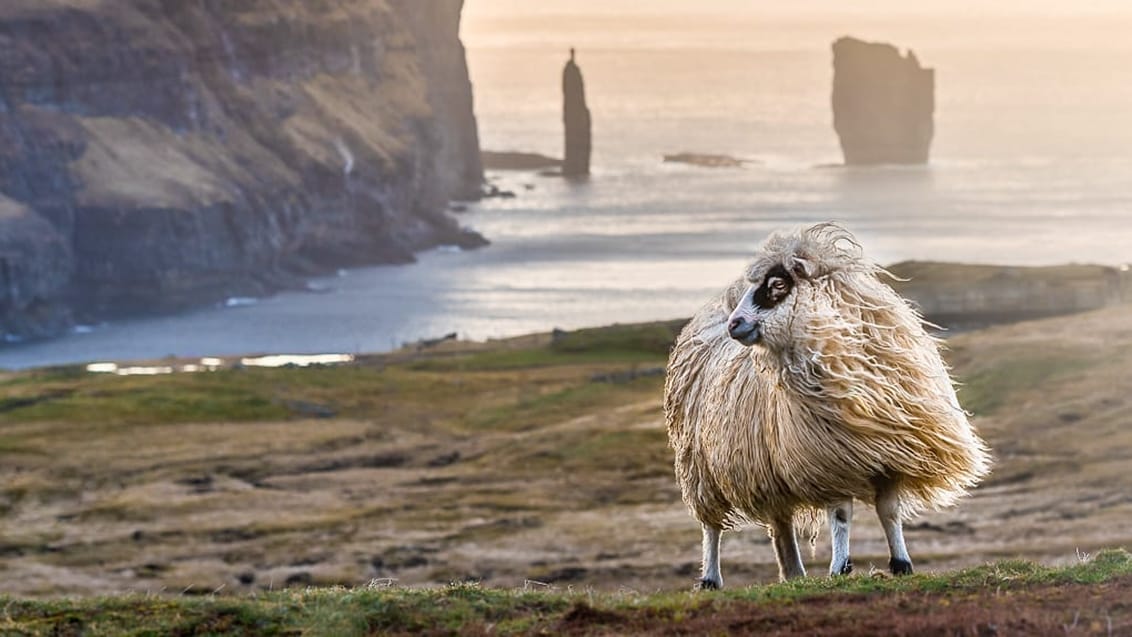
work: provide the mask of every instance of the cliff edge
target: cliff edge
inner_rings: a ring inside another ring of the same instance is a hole
[[[242,2],[184,2],[169,0],[10,0],[0,10],[0,334],[32,338],[58,332],[74,317],[85,320],[142,312],[177,310],[234,295],[257,294],[295,283],[303,276],[345,266],[412,260],[413,252],[439,244],[482,245],[482,237],[462,229],[443,209],[450,198],[476,198],[483,180],[468,72],[458,34],[462,0],[353,0]]]

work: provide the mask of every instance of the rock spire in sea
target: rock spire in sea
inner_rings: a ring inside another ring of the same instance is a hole
[[[590,174],[591,136],[591,117],[586,101],[584,83],[581,71],[575,60],[575,50],[571,47],[569,60],[566,64],[563,73],[564,114],[565,136],[565,154],[562,172],[564,176],[585,176]]]
[[[921,164],[927,162],[934,130],[934,70],[922,68],[913,51],[903,55],[891,44],[867,42],[843,36],[832,44],[834,72],[832,103],[835,129],[839,136],[845,164]]]

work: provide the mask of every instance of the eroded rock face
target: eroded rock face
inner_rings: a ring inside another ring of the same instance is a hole
[[[584,83],[580,69],[575,60],[575,52],[571,48],[571,56],[564,69],[563,76],[565,143],[565,155],[562,172],[564,176],[570,177],[585,176],[590,174],[591,136],[591,117],[586,101]]]
[[[464,46],[458,36],[463,0],[389,0],[399,14],[407,19],[417,39],[417,49],[426,78],[428,100],[439,123],[439,148],[435,158],[439,189],[452,198],[470,200],[480,197],[484,179],[477,125],[474,113],[472,89]]]
[[[0,192],[20,214],[0,216],[0,241],[28,232],[57,237],[6,257],[19,272],[44,272],[42,281],[25,283],[43,295],[53,290],[58,319],[65,321],[65,305],[92,317],[178,309],[236,295],[262,293],[294,282],[297,277],[342,266],[411,260],[414,251],[441,243],[480,244],[482,239],[461,229],[444,211],[448,198],[475,198],[483,180],[469,79],[458,32],[462,0],[281,0],[238,2],[185,2],[169,0],[7,0],[0,8]],[[13,304],[0,311],[0,332],[40,335]],[[40,268],[49,244],[63,246],[59,268]]]
[[[17,335],[32,337],[47,336],[66,328],[70,321],[70,315],[62,300],[72,267],[71,254],[63,238],[50,223],[25,206],[0,195],[0,324],[8,329],[0,336]]]
[[[913,52],[901,55],[897,48],[889,44],[865,42],[854,38],[844,37],[833,43],[834,71],[832,102],[835,129],[838,135],[846,164],[914,164],[927,162],[934,130],[934,70],[922,68]]]

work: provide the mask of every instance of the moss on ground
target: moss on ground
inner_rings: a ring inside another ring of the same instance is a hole
[[[823,577],[710,593],[597,593],[586,591],[492,589],[473,584],[455,584],[433,590],[380,587],[312,589],[229,597],[158,597],[126,596],[34,601],[0,598],[5,611],[0,627],[4,634],[161,635],[329,635],[342,636],[378,634],[522,634],[680,631],[680,625],[713,613],[724,615],[739,610],[749,617],[803,600],[813,614],[828,614],[843,622],[873,612],[870,603],[858,603],[862,599],[908,599],[910,595],[924,595],[939,608],[972,596],[987,598],[1044,587],[1085,587],[1096,608],[1124,608],[1127,600],[1106,598],[1104,584],[1132,577],[1132,556],[1122,550],[1109,550],[1071,567],[1053,568],[1022,561],[999,562],[947,574],[900,577],[861,575],[832,579]]]
[[[963,377],[958,393],[962,406],[976,415],[985,415],[993,413],[1010,403],[1013,396],[1021,392],[1077,374],[1084,373],[1103,363],[1103,359],[1092,354],[1072,351],[1047,351],[1043,352],[1020,352],[1013,356],[992,361]]]

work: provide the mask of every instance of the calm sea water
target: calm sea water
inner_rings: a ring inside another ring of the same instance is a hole
[[[532,22],[476,14],[471,0],[467,38],[484,148],[561,153],[559,76],[568,45],[577,45],[595,122],[594,176],[581,184],[521,173],[490,175],[518,198],[474,204],[461,219],[493,240],[490,247],[470,253],[443,249],[423,254],[417,264],[362,269],[314,282],[324,293],[286,293],[237,307],[210,308],[184,315],[103,325],[53,341],[0,348],[0,367],[13,368],[69,362],[251,353],[368,352],[453,332],[478,339],[545,330],[687,316],[740,271],[755,245],[773,229],[833,219],[851,228],[878,262],[915,259],[1024,264],[1079,262],[1122,264],[1132,259],[1132,48],[1118,37],[1099,48],[1089,44],[1087,24],[1030,24],[1031,32],[1061,34],[1039,44],[989,24],[999,40],[881,24],[875,37],[906,31],[922,62],[937,69],[937,135],[930,167],[859,169],[828,167],[841,159],[829,114],[830,41],[842,32],[836,24],[738,20],[685,29],[677,19],[645,23],[632,30],[568,16]],[[661,163],[661,155],[682,151],[724,153],[754,160],[744,169],[709,169]],[[1107,20],[1094,28],[1106,32],[1116,28]]]

